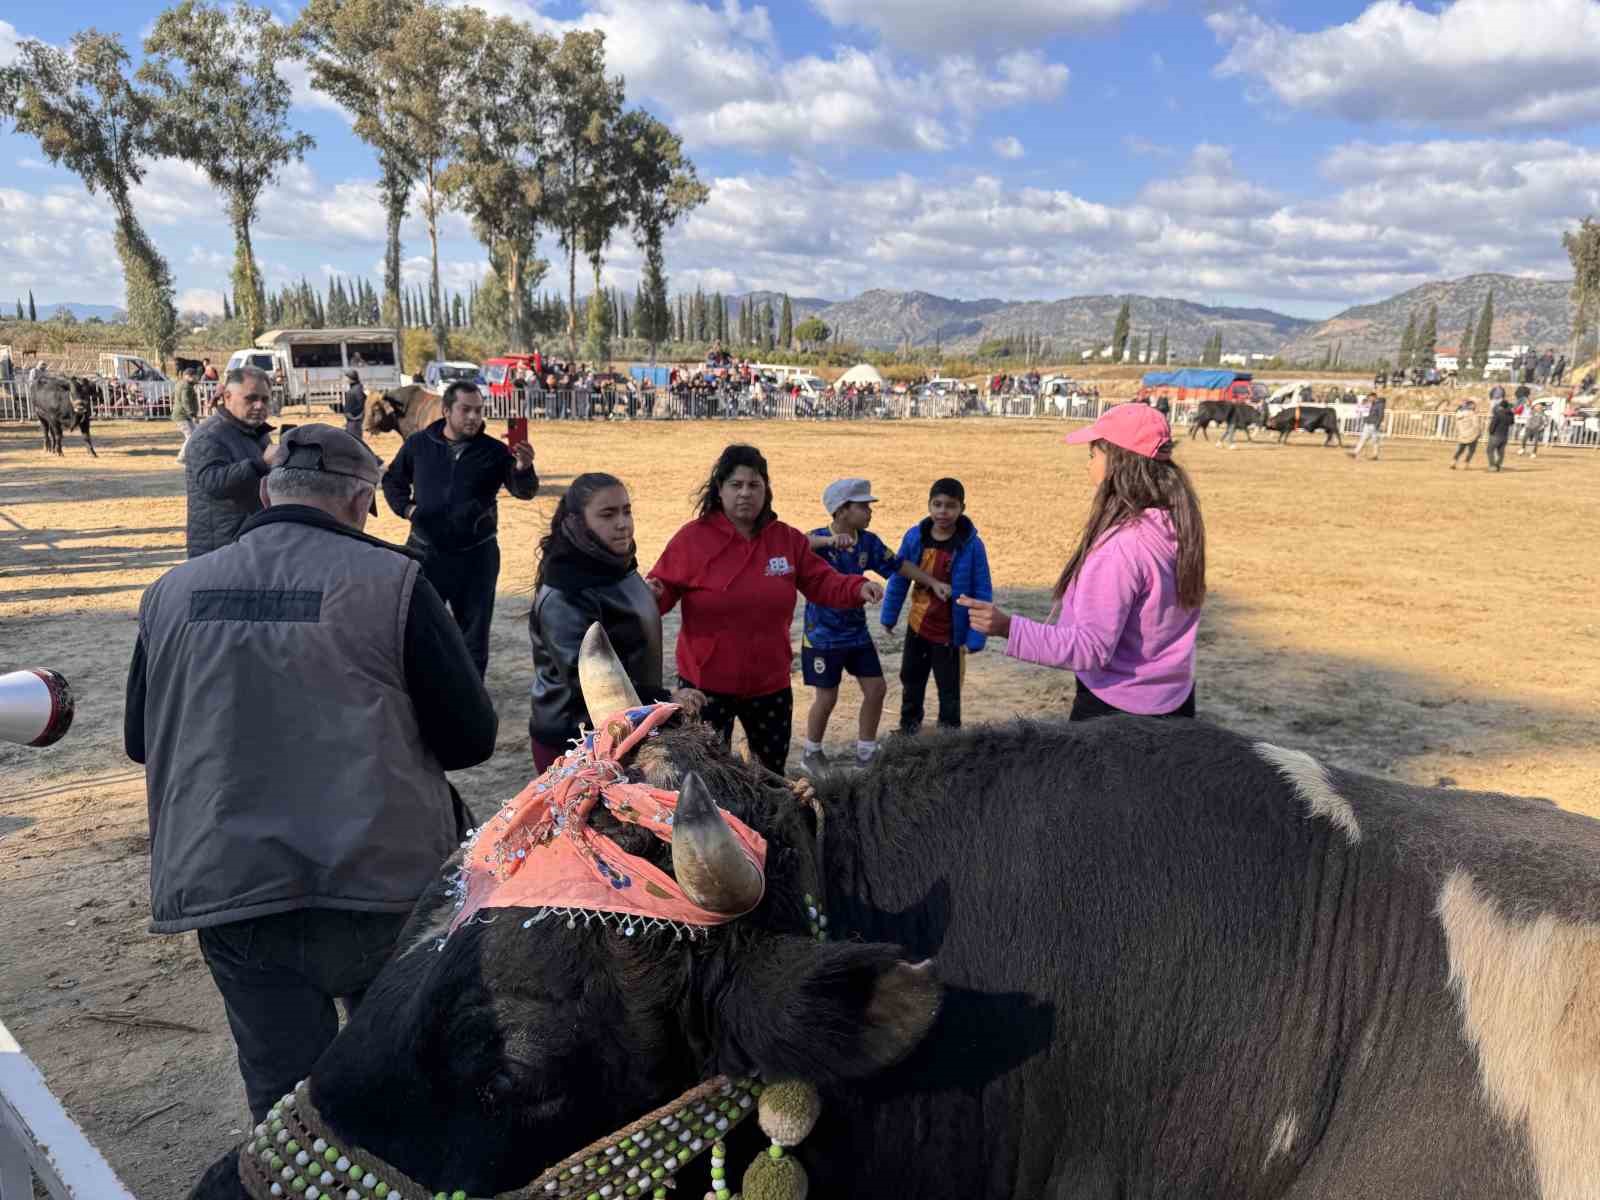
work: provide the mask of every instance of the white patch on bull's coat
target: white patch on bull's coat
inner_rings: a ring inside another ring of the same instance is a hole
[[[1294,1112],[1290,1111],[1280,1116],[1275,1125],[1263,1165],[1268,1168],[1275,1158],[1289,1158],[1292,1154],[1294,1143],[1298,1134],[1298,1118]]]
[[[1539,1200],[1594,1200],[1600,1182],[1600,923],[1571,923],[1547,914],[1523,921],[1506,916],[1465,870],[1456,869],[1441,887],[1436,911],[1446,936],[1451,984],[1457,995],[1465,1035],[1476,1049],[1481,1082],[1494,1110],[1523,1132],[1539,1179]]]
[[[1273,765],[1293,787],[1312,815],[1325,817],[1344,831],[1351,843],[1360,843],[1362,834],[1355,812],[1347,800],[1337,792],[1322,765],[1304,752],[1283,748],[1260,741],[1253,746],[1257,753]]]

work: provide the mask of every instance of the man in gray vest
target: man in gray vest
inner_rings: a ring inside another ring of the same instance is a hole
[[[260,479],[268,472],[264,455],[270,443],[271,426],[266,423],[271,396],[270,380],[260,368],[246,367],[228,372],[223,406],[200,423],[185,443],[182,456],[186,467],[187,516],[186,531],[187,556],[194,559],[232,541],[246,520],[261,510]]]
[[[257,1121],[314,1063],[338,1030],[335,997],[353,1009],[387,959],[414,904],[464,836],[465,812],[444,774],[483,762],[493,753],[498,719],[463,639],[412,553],[363,534],[380,476],[379,461],[360,441],[327,425],[307,425],[285,434],[261,489],[267,507],[245,523],[234,542],[169,570],[144,594],[125,704],[125,747],[130,758],[145,765],[150,829],[153,933],[199,930],[199,945],[225,1003],[251,1110]]]

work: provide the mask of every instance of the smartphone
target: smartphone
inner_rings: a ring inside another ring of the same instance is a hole
[[[508,419],[508,430],[506,436],[506,440],[509,447],[514,448],[520,444],[528,444],[528,419],[524,417],[514,417]]]

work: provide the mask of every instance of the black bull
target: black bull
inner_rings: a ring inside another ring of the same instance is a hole
[[[1208,426],[1215,423],[1237,430],[1245,430],[1247,440],[1252,440],[1249,430],[1252,425],[1264,423],[1261,411],[1249,403],[1222,401],[1205,401],[1198,404],[1190,426],[1189,436],[1192,440],[1197,433],[1209,441]]]
[[[1279,434],[1279,444],[1287,443],[1291,433],[1297,431],[1315,432],[1320,431],[1325,434],[1324,447],[1336,443],[1342,447],[1342,437],[1339,427],[1337,412],[1333,407],[1295,406],[1284,408],[1264,422],[1268,430]]]
[[[695,943],[546,920],[527,927],[515,908],[436,943],[452,910],[443,879],[419,903],[394,958],[311,1074],[311,1096],[336,1135],[437,1189],[486,1196],[524,1184],[546,1166],[721,1070],[814,1080],[825,1095],[822,1122],[799,1151],[819,1198],[1099,1198],[1556,1200],[1591,1194],[1600,1156],[1600,823],[1537,800],[1415,787],[1354,774],[1199,723],[1120,718],[1087,723],[990,726],[897,744],[864,776],[826,782],[825,896],[835,938],[821,945],[808,938],[802,893],[814,890],[815,835],[784,787],[727,756],[699,724],[667,729],[628,765],[657,786],[677,786],[692,766],[723,805],[763,832],[769,843],[765,897],[754,911]],[[195,1190],[208,1200],[240,1197],[231,1154]],[[605,817],[603,829],[670,870],[664,846]],[[756,1150],[753,1130],[730,1147],[730,1170]]]
[[[76,429],[81,431],[91,456],[98,457],[92,442],[91,429],[94,403],[98,395],[94,381],[80,377],[44,376],[35,383],[31,392],[31,402],[34,412],[41,424],[46,452],[58,455],[64,455],[63,442],[64,433]]]

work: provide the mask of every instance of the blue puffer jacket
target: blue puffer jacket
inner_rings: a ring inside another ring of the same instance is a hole
[[[983,649],[987,638],[971,629],[969,610],[953,603],[955,597],[965,596],[986,601],[993,600],[993,590],[985,546],[970,519],[963,515],[956,525],[952,563],[952,644],[977,652]],[[909,591],[910,581],[896,573],[888,583],[881,611],[881,622],[891,628],[896,624]],[[898,554],[903,561],[920,566],[924,540],[931,538],[932,518],[925,518],[920,524],[909,529],[902,540]]]

